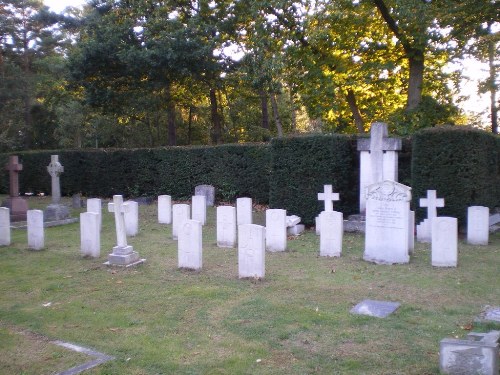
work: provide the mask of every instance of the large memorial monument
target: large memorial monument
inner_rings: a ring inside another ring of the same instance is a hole
[[[9,177],[10,183],[9,196],[3,203],[2,201],[2,206],[10,209],[10,213],[11,221],[25,221],[27,216],[28,205],[26,200],[19,196],[19,172],[23,169],[23,165],[19,163],[18,156],[14,155],[11,155],[5,169],[9,171]]]

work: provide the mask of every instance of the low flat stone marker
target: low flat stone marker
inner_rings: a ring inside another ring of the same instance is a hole
[[[472,332],[468,334],[466,340],[452,339],[443,339],[440,343],[440,371],[445,374],[462,375],[470,374],[495,375],[499,375],[499,347],[500,331],[491,331],[487,333],[478,333]]]
[[[267,209],[266,212],[266,230],[265,234],[266,240],[266,250],[273,252],[281,252],[286,250],[287,242],[286,210],[280,209]]]
[[[129,209],[129,203],[123,203],[123,197],[120,195],[113,195],[113,203],[108,203],[108,211],[114,213],[115,219],[115,224],[117,241],[117,245],[113,247],[113,251],[108,256],[108,262],[104,263],[106,265],[123,266],[128,267],[143,263],[146,259],[140,259],[138,253],[134,251],[132,246],[127,244],[126,232],[124,215]]]
[[[481,313],[475,320],[479,322],[487,323],[488,322],[493,322],[500,323],[500,306],[486,306],[484,310]]]
[[[130,200],[125,203],[130,207],[126,211],[124,216],[125,222],[126,233],[128,237],[133,237],[137,235],[139,230],[139,204],[135,201]]]
[[[446,217],[435,217],[432,221],[432,231],[431,258],[432,266],[441,267],[456,267],[457,265],[458,250],[457,246],[458,238],[458,222],[456,218]]]
[[[203,225],[207,224],[206,223],[206,209],[207,211],[206,197],[202,195],[197,195],[199,196],[193,196],[192,199],[192,219],[198,221]]]
[[[252,199],[247,197],[240,197],[242,198],[237,198],[236,202],[237,220],[237,225],[250,224],[254,223],[253,222],[252,215]]]
[[[261,226],[253,224],[245,224],[238,227],[238,264],[239,278],[264,278],[265,274],[265,245],[266,229]]]
[[[223,247],[232,248],[236,246],[237,227],[236,224],[236,208],[231,206],[219,206],[216,211],[217,219],[217,247]]]
[[[363,258],[368,261],[382,264],[409,263],[409,235],[410,211],[409,206],[411,198],[411,188],[393,181],[386,181],[370,185],[366,189],[367,198],[366,201],[366,218],[365,249]]]
[[[85,212],[80,214],[80,244],[81,242],[80,251],[81,255],[96,258],[100,257],[100,231],[99,214],[92,212]]]
[[[52,202],[48,205],[44,211],[44,219],[47,221],[61,221],[67,219],[70,215],[68,207],[60,203],[61,198],[60,183],[60,175],[64,172],[64,168],[59,161],[59,155],[51,155],[51,161],[47,168],[48,173],[51,177],[51,198]]]
[[[11,243],[11,238],[10,217],[10,212],[9,208],[4,207],[0,207],[0,246],[9,246]]]
[[[472,206],[468,207],[467,216],[467,243],[475,245],[488,245],[489,237],[489,208],[481,206]]]
[[[183,268],[197,270],[202,269],[202,225],[199,221],[193,220],[185,220],[179,231],[178,238],[178,267]]]
[[[18,221],[25,221],[27,218],[27,214],[28,206],[27,201],[23,198],[19,196],[19,172],[23,169],[23,165],[19,163],[18,156],[14,155],[9,156],[9,161],[5,167],[6,170],[9,171],[9,197],[1,205],[10,209],[11,220],[15,222]]]
[[[43,211],[39,210],[27,210],[27,229],[28,243],[28,247],[33,250],[42,250],[44,247],[44,224]]]
[[[431,242],[432,236],[432,222],[433,218],[437,217],[437,208],[441,208],[445,206],[445,202],[443,198],[437,198],[436,190],[427,190],[427,198],[420,198],[419,202],[421,207],[427,207],[427,218],[422,221],[417,227],[417,240],[420,242]]]
[[[205,195],[206,197],[207,206],[214,206],[215,198],[215,187],[211,185],[199,185],[195,187],[195,195]]]
[[[172,220],[172,211],[171,196],[169,195],[161,195],[159,196],[158,197],[158,222],[161,224],[171,224]]]
[[[99,228],[101,231],[102,227],[102,204],[101,199],[97,198],[91,198],[87,200],[87,212],[90,212],[98,214],[99,220]]]
[[[174,204],[172,207],[172,236],[173,240],[178,240],[178,232],[182,226],[185,221],[190,219],[190,206],[187,204]]]
[[[320,234],[320,256],[337,257],[341,256],[343,235],[343,215],[341,212],[331,211],[324,211],[320,217],[322,230]]]
[[[383,301],[369,300],[364,300],[358,304],[349,311],[354,314],[365,315],[381,318],[384,318],[392,314],[395,310],[399,308],[400,303],[396,302]]]
[[[339,199],[339,194],[337,193],[333,193],[332,189],[332,185],[324,185],[324,192],[322,193],[318,193],[318,200],[323,201],[324,201],[324,211],[333,211],[333,201],[338,201]]]

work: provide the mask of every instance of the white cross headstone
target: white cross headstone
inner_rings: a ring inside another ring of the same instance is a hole
[[[389,138],[388,135],[387,123],[376,122],[371,125],[370,138],[362,138],[358,139],[357,147],[360,152],[360,212],[364,213],[366,208],[365,191],[366,187],[372,184],[386,180],[393,181],[398,181],[398,160],[397,151],[402,150],[402,142],[400,138]]]
[[[237,198],[236,202],[237,220],[237,225],[250,224],[254,223],[253,222],[252,217],[252,199],[248,197],[244,197],[240,198]]]
[[[80,251],[82,256],[89,256],[97,259],[100,255],[100,225],[99,221],[100,215],[96,213],[92,212],[85,212],[80,214],[80,236],[81,242]]]
[[[324,211],[320,216],[319,220],[321,220],[320,247],[320,256],[339,257],[342,251],[343,229],[343,215],[341,212],[333,211]]]
[[[44,247],[44,232],[43,215],[43,211],[39,210],[27,210],[27,229],[28,243],[28,247],[33,250],[42,250]]]
[[[51,155],[51,163],[47,166],[47,170],[51,177],[51,185],[52,199],[52,203],[57,204],[59,203],[61,198],[60,185],[60,177],[59,179],[60,174],[64,172],[64,167],[60,164],[58,155]]]
[[[432,266],[443,267],[456,267],[458,254],[457,246],[458,230],[458,221],[456,218],[446,217],[435,217],[432,221],[432,229],[431,260]]]
[[[161,224],[171,224],[172,220],[172,213],[171,196],[169,195],[161,195],[159,196],[158,197],[158,222]]]
[[[206,211],[207,209],[206,196],[202,195],[196,195],[192,197],[192,214],[191,216],[193,220],[199,221],[202,225],[206,225]]]
[[[190,220],[190,206],[187,204],[174,204],[172,207],[172,236],[173,240],[178,240],[178,233],[183,224],[186,220]]]
[[[324,192],[322,193],[318,193],[318,200],[320,200],[324,201],[324,205],[325,205],[324,211],[333,211],[333,201],[338,201],[339,199],[339,194],[337,193],[333,193],[332,185],[324,185]]]
[[[239,278],[264,278],[265,274],[265,245],[266,229],[260,225],[250,224],[245,224],[238,227],[238,266]]]
[[[236,219],[236,208],[231,206],[219,206],[216,211],[217,219],[217,247],[228,247],[230,248],[235,247],[236,243],[237,230]]]
[[[10,209],[5,207],[0,207],[0,246],[7,246],[11,244],[11,238],[10,217]]]
[[[281,252],[286,250],[287,242],[286,210],[280,209],[267,209],[266,212],[266,250],[273,252]]]
[[[198,270],[202,268],[202,226],[200,222],[195,220],[186,220],[184,222],[179,230],[178,237],[178,268],[184,268]]]
[[[421,207],[427,207],[427,218],[422,221],[417,227],[417,240],[420,242],[431,242],[432,236],[432,222],[435,217],[437,217],[437,208],[444,207],[445,203],[444,198],[437,198],[436,190],[427,190],[427,198],[420,198],[419,202]]]
[[[127,239],[125,221],[125,213],[129,211],[130,208],[128,203],[124,203],[122,195],[113,195],[113,203],[108,203],[108,211],[114,213],[117,244],[113,249],[112,253],[108,255],[108,262],[105,264],[111,265],[128,266],[143,262],[145,260],[140,260],[138,253],[134,251],[132,246],[127,244]]]

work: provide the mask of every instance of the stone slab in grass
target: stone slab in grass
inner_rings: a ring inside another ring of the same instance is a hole
[[[368,300],[364,300],[359,303],[350,310],[351,314],[365,315],[382,318],[384,318],[392,314],[401,304],[397,302],[384,301]]]
[[[486,306],[484,309],[476,319],[476,321],[485,322],[495,322],[500,323],[500,306]]]

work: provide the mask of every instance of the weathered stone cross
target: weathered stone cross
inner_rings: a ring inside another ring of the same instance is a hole
[[[339,199],[339,194],[337,193],[333,193],[332,190],[332,185],[324,185],[324,192],[322,193],[318,193],[318,200],[323,200],[325,205],[325,207],[324,211],[333,211],[333,201],[338,201]]]
[[[113,203],[108,203],[108,211],[114,213],[115,217],[115,224],[117,240],[117,246],[123,248],[127,247],[127,243],[126,232],[124,214],[129,211],[129,203],[123,203],[123,197],[120,195],[113,195]]]
[[[52,203],[56,204],[60,202],[61,195],[60,188],[60,182],[59,178],[60,174],[64,172],[64,167],[60,163],[57,155],[51,155],[51,163],[47,166],[47,170],[51,177]]]
[[[436,190],[427,190],[427,198],[420,198],[419,203],[420,203],[420,207],[427,207],[427,218],[431,220],[432,222],[432,218],[438,217],[437,216],[437,208],[440,207],[438,208],[444,207],[445,202],[443,198],[437,198]]]
[[[12,155],[9,157],[9,161],[6,165],[5,169],[9,171],[10,189],[10,197],[19,197],[19,172],[23,169],[23,165],[18,163],[18,156]]]

